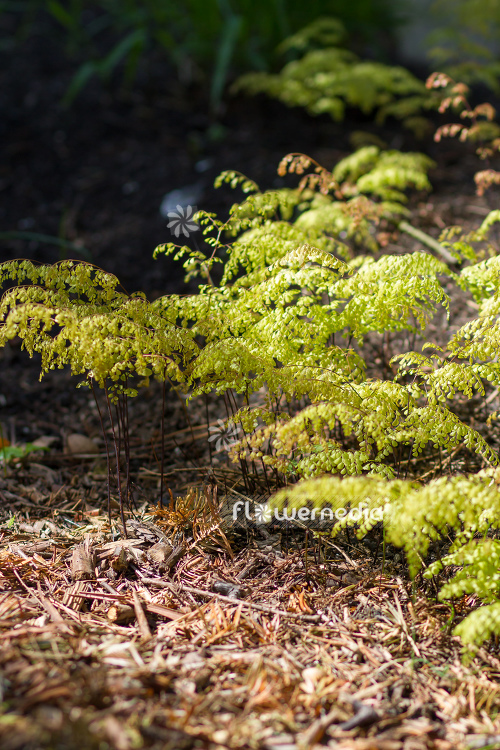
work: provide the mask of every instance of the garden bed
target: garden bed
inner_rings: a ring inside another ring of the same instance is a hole
[[[227,416],[222,400],[198,398],[191,404],[189,422],[176,394],[167,393],[163,443],[161,433],[162,388],[151,384],[130,407],[131,510],[125,510],[126,531],[118,520],[119,496],[115,483],[107,496],[107,459],[96,402],[67,372],[51,373],[38,384],[39,362],[29,360],[16,340],[0,351],[0,417],[3,446],[35,443],[46,448],[0,466],[0,685],[1,689],[0,738],[4,750],[51,748],[246,748],[282,750],[328,747],[344,750],[446,750],[500,746],[498,645],[490,641],[466,667],[451,627],[478,605],[474,597],[464,597],[455,608],[436,602],[434,588],[419,578],[412,587],[403,554],[391,548],[383,560],[378,550],[345,535],[323,550],[308,534],[297,537],[293,546],[255,526],[244,533],[226,525],[218,509],[230,489],[246,495],[237,469],[209,447],[210,429]],[[196,196],[198,207],[226,213],[235,199],[229,189],[213,190],[213,178],[224,169],[238,169],[266,189],[286,184],[275,171],[285,153],[303,151],[329,168],[352,150],[349,138],[353,131],[369,131],[392,148],[427,150],[436,160],[433,195],[416,195],[411,204],[413,224],[435,238],[447,224],[475,228],[489,211],[488,199],[475,196],[472,179],[478,161],[460,144],[416,143],[390,124],[383,128],[352,114],[341,124],[303,114],[266,99],[229,98],[219,118],[209,117],[205,91],[179,92],[160,62],[133,93],[91,84],[68,110],[59,104],[73,73],[41,33],[12,55],[2,55],[0,98],[6,116],[2,141],[0,232],[31,234],[1,240],[0,261],[23,256],[42,263],[84,257],[118,276],[128,292],[142,290],[151,298],[195,289],[183,285],[181,266],[168,259],[151,260],[155,246],[172,238],[159,209],[165,195],[181,189]],[[437,316],[425,334],[439,344],[475,313],[456,291],[450,321]],[[404,465],[405,475],[421,481],[444,469],[431,450]],[[463,448],[445,459],[444,470],[452,475],[480,468]],[[400,339],[395,336],[381,352],[374,346],[368,374],[380,377]],[[385,252],[424,250],[415,239],[401,236],[390,240]],[[462,402],[470,419],[483,409],[482,401]],[[84,552],[93,558],[84,576],[76,562]],[[171,551],[161,561],[150,550],[158,543]],[[494,428],[483,429],[491,445],[499,447]],[[59,247],[36,238],[37,234],[59,238]],[[492,389],[487,395],[490,411],[497,396]],[[109,501],[114,519],[112,527],[105,510]]]

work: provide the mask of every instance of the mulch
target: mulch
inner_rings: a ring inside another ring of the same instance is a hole
[[[194,491],[177,500],[176,511],[145,505],[127,523],[128,538],[97,509],[72,514],[67,500],[55,502],[54,520],[23,521],[17,512],[0,526],[0,663],[4,711],[0,724],[1,746],[6,750],[57,748],[183,748],[289,750],[326,747],[342,750],[445,750],[496,746],[500,741],[500,721],[494,718],[500,707],[500,659],[484,648],[467,667],[461,661],[459,640],[449,635],[449,609],[414,593],[398,562],[376,563],[359,547],[355,558],[340,552],[323,560],[300,548],[288,553],[255,537],[244,543],[222,531],[221,519],[213,505]]]

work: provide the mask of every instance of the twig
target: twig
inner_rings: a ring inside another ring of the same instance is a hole
[[[403,220],[397,224],[399,230],[406,233],[436,252],[450,265],[457,265],[458,262],[456,258],[450,253],[436,240],[429,235],[420,230]]]
[[[182,584],[182,591],[197,595],[207,599],[217,598],[218,599],[232,605],[241,605],[261,611],[268,614],[277,615],[284,617],[295,618],[311,622],[318,622],[322,619],[320,615],[305,615],[297,613],[293,613],[233,598],[211,592],[188,586]],[[158,587],[159,588],[167,588],[177,593],[179,588],[174,584],[163,580],[143,577],[141,583]]]
[[[441,467],[441,471],[448,467],[451,462],[464,446],[461,444],[456,447],[450,455],[446,458]],[[418,477],[417,481],[421,481],[437,471],[437,469],[433,468],[422,475]]]
[[[340,553],[345,559],[354,569],[358,569],[359,567],[358,563],[351,559],[346,552],[336,545],[326,540],[328,545],[330,546]]]
[[[151,631],[148,624],[145,614],[140,601],[137,591],[133,590],[132,593],[133,600],[133,604],[138,625],[141,636],[145,639],[151,638]]]
[[[39,601],[49,616],[52,622],[59,624],[66,624],[65,620],[54,605],[47,599],[42,592],[39,583],[38,586],[38,593],[33,592],[33,595],[38,598]]]
[[[335,703],[333,708],[330,712],[314,721],[297,739],[297,747],[301,750],[307,750],[321,741],[327,729],[338,720],[338,716],[339,714],[337,705]]]

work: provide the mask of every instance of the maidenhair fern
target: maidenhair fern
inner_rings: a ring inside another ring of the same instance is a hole
[[[20,284],[4,293],[1,306],[0,346],[18,335],[31,356],[35,351],[42,355],[42,375],[51,369],[69,366],[73,374],[83,374],[103,387],[105,380],[123,386],[128,379],[136,377],[146,378],[153,375],[161,379],[169,378],[178,381],[183,379],[183,370],[189,357],[197,348],[190,333],[177,326],[175,321],[159,314],[142,294],[129,296],[117,290],[119,283],[117,278],[86,263],[65,261],[52,266],[35,266],[30,261],[12,262],[0,265],[1,280],[16,280]],[[135,388],[125,388],[130,395],[136,395]]]
[[[426,92],[424,84],[403,67],[386,65],[382,63],[361,60],[352,52],[344,46],[345,34],[341,24],[335,19],[320,19],[290,39],[286,45],[286,50],[293,49],[304,55],[299,59],[288,63],[279,74],[257,73],[246,74],[238,80],[234,90],[243,90],[251,94],[264,93],[278,99],[289,106],[301,106],[314,115],[327,113],[335,120],[343,120],[346,107],[356,107],[366,114],[376,113],[376,120],[382,123],[389,114],[402,120],[403,124],[421,132],[425,125],[422,121],[421,111],[434,106],[434,98]]]
[[[412,576],[421,569],[430,544],[451,530],[455,535],[449,558],[445,558],[427,569],[426,575],[433,576],[446,564],[472,564],[474,550],[479,548],[471,542],[475,534],[485,534],[492,526],[500,524],[500,493],[486,476],[443,478],[433,480],[423,486],[411,480],[387,480],[374,477],[353,477],[342,479],[325,476],[282,489],[273,496],[270,502],[271,508],[282,509],[288,507],[318,509],[328,505],[335,511],[340,508],[365,510],[360,518],[359,513],[345,514],[343,523],[334,526],[334,536],[347,525],[356,526],[360,537],[364,536],[368,529],[366,518],[373,520],[372,526],[383,518],[385,524],[387,541],[405,549]],[[493,585],[488,588],[488,597],[500,597],[500,588]],[[483,586],[481,596],[487,591]]]
[[[361,536],[383,519],[388,540],[405,548],[413,576],[419,570],[431,543],[449,532],[455,540],[441,564],[459,566],[461,571],[442,593],[443,597],[472,592],[490,605],[491,617],[475,613],[459,627],[464,639],[475,642],[482,622],[485,634],[498,631],[494,611],[500,597],[485,556],[495,561],[499,546],[487,533],[500,525],[500,494],[492,472],[470,477],[439,478],[426,485],[398,478],[398,456],[403,448],[409,460],[433,445],[444,454],[464,446],[493,467],[498,457],[481,431],[461,420],[455,407],[458,393],[468,398],[485,392],[486,380],[500,387],[499,264],[492,243],[481,256],[498,213],[491,214],[472,237],[450,231],[443,240],[459,260],[469,262],[458,272],[428,253],[382,254],[377,232],[382,221],[394,225],[408,212],[404,204],[408,190],[427,190],[430,161],[422,155],[385,152],[371,145],[356,152],[329,171],[302,154],[291,154],[280,164],[280,172],[299,175],[298,188],[261,192],[254,182],[235,172],[224,173],[219,180],[243,189],[246,198],[233,206],[226,221],[202,210],[197,216],[206,244],[201,250],[167,244],[156,249],[183,258],[187,277],[202,277],[197,295],[172,295],[150,302],[141,294],[126,296],[113,276],[82,262],[67,261],[48,268],[25,261],[1,264],[0,281],[16,284],[5,292],[0,305],[0,345],[19,335],[29,352],[42,355],[42,374],[51,368],[69,366],[72,372],[117,394],[136,395],[139,386],[151,377],[181,386],[191,395],[230,392],[237,407],[231,419],[242,426],[243,436],[233,448],[233,458],[271,468],[277,478],[290,483],[271,500],[278,507],[345,510],[332,532],[354,524]],[[461,327],[445,346],[403,353],[385,378],[377,377],[370,356],[374,343],[394,333],[423,334],[438,310],[445,319],[450,307],[449,287],[455,283],[476,300],[479,317]]]
[[[497,93],[499,89],[500,64],[495,45],[498,34],[500,19],[500,10],[497,2],[485,2],[481,0],[434,0],[430,8],[433,18],[433,31],[427,40],[431,47],[429,53],[435,67],[460,80],[488,86]]]

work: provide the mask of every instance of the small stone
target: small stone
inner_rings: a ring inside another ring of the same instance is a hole
[[[84,435],[74,433],[67,436],[67,452],[73,454],[95,454],[99,453],[99,448],[93,440]]]

